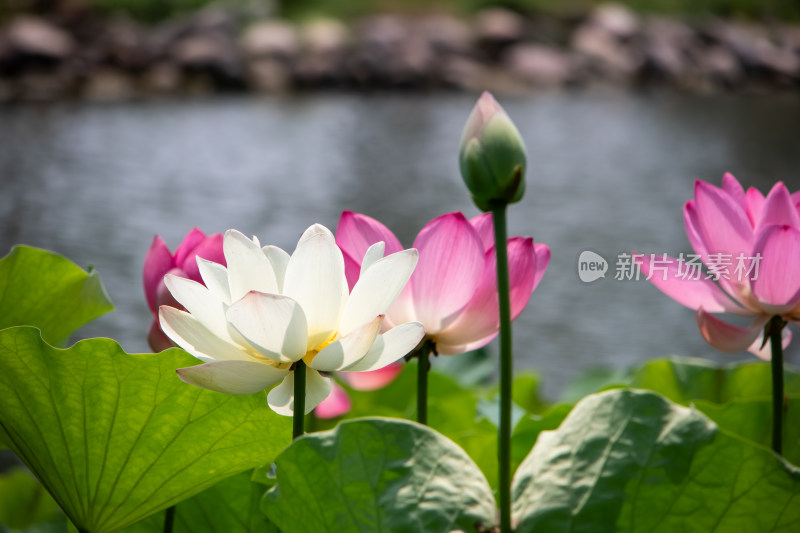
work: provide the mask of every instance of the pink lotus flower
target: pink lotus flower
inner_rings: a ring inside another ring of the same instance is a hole
[[[769,344],[762,350],[763,327],[775,315],[787,321],[800,322],[800,193],[791,194],[782,182],[777,183],[765,197],[753,187],[746,192],[732,174],[725,174],[721,189],[699,180],[695,184],[695,199],[687,202],[684,209],[684,219],[690,243],[705,265],[708,273],[686,277],[686,265],[673,258],[655,261],[639,256],[637,262],[653,284],[670,297],[696,311],[697,322],[704,338],[717,349],[732,353],[748,349],[763,359],[769,359]],[[733,326],[715,317],[715,313],[725,313],[752,318],[750,324],[744,327]],[[784,330],[784,346],[791,339],[788,330]]]
[[[148,342],[152,350],[156,352],[175,346],[162,331],[158,321],[159,306],[164,305],[184,309],[171,295],[164,282],[164,275],[171,274],[203,283],[197,264],[197,257],[226,266],[223,251],[223,236],[219,233],[207,237],[199,228],[193,228],[186,236],[173,254],[160,236],[155,236],[145,258],[143,270],[143,282],[146,299],[154,318],[148,333]]]
[[[389,384],[399,374],[403,367],[402,363],[393,363],[387,366],[377,370],[365,372],[350,372],[337,374],[343,381],[353,389],[363,391],[379,389]],[[314,412],[318,418],[327,419],[339,417],[349,412],[352,406],[351,400],[345,389],[334,381],[331,394],[316,407]]]
[[[414,241],[414,246],[419,252],[419,262],[406,287],[386,314],[386,322],[391,325],[417,320],[425,326],[426,338],[434,342],[435,353],[455,354],[481,348],[496,336],[499,328],[494,240],[491,214],[482,214],[468,221],[462,213],[451,213],[435,218],[424,227]],[[365,215],[344,211],[340,219],[336,235],[337,243],[344,253],[346,274],[349,285],[353,286],[362,267],[361,257],[365,262],[376,259],[365,257],[366,250],[375,242],[384,241],[387,254],[403,249],[395,235],[378,221]],[[549,264],[550,252],[546,245],[533,243],[532,237],[512,237],[508,241],[512,320],[520,314]]]

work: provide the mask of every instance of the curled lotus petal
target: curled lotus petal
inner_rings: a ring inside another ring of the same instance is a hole
[[[729,324],[704,311],[702,307],[696,311],[696,318],[701,334],[709,344],[724,352],[731,353],[738,353],[746,350],[756,341],[769,317],[757,317],[749,326],[742,328]]]
[[[771,361],[771,339],[764,343],[763,330],[759,336],[748,349],[749,352],[763,360],[767,361]],[[792,334],[788,327],[784,327],[782,331],[782,348],[787,348],[791,342]]]

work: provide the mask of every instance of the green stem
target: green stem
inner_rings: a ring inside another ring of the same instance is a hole
[[[306,394],[306,365],[302,359],[295,363],[294,376],[294,388],[293,425],[293,440],[304,434],[305,400]]]
[[[492,209],[493,218],[497,268],[497,284],[499,307],[500,329],[500,418],[498,442],[499,475],[500,532],[511,533],[511,408],[513,371],[509,281],[507,247],[506,204]]]
[[[765,329],[765,338],[769,336],[771,347],[772,393],[773,407],[772,442],[772,448],[778,455],[782,454],[782,426],[784,393],[783,374],[783,361],[782,330],[786,323],[780,316],[774,316],[767,325]]]
[[[417,393],[417,421],[421,424],[427,425],[427,404],[428,382],[428,374],[430,366],[429,359],[429,355],[432,342],[428,340],[423,343],[418,352]]]
[[[164,521],[163,529],[163,533],[171,533],[173,529],[174,519],[176,507],[171,505],[166,511]]]

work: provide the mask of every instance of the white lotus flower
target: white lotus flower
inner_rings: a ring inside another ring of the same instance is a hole
[[[164,282],[172,295],[188,312],[165,306],[160,307],[160,319],[163,330],[175,343],[206,364],[176,370],[183,381],[206,389],[233,394],[251,394],[282,382],[268,393],[268,403],[277,414],[293,415],[294,364],[302,359],[307,365],[305,412],[309,412],[327,397],[331,389],[330,379],[318,372],[376,370],[396,361],[414,348],[425,334],[419,322],[404,323],[380,334],[384,314],[404,287],[416,265],[419,253],[413,248],[383,257],[384,243],[373,244],[365,255],[358,283],[349,292],[344,270],[343,256],[331,232],[317,223],[304,232],[292,256],[276,246],[261,247],[255,236],[252,241],[236,230],[226,231],[223,248],[227,266],[197,258],[204,285],[188,279],[167,275]]]

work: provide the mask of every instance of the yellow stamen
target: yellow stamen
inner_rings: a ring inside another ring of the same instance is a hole
[[[323,349],[335,341],[338,336],[338,332],[334,332],[332,336],[311,350],[309,350],[303,358],[304,361],[307,365],[310,364],[314,357]]]

